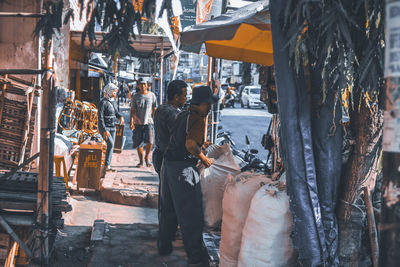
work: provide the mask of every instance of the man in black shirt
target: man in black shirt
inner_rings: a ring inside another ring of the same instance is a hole
[[[179,109],[183,107],[186,101],[187,89],[187,85],[184,81],[180,80],[173,80],[168,84],[167,93],[167,103],[160,105],[157,109],[155,113],[154,121],[155,133],[155,145],[156,147],[153,153],[153,160],[154,168],[160,177],[160,172],[164,153],[168,145],[170,139],[170,135],[172,131],[174,122],[179,112]]]
[[[104,139],[107,143],[107,147],[105,159],[105,165],[106,171],[111,171],[111,162],[114,145],[115,139],[116,127],[117,119],[119,119],[122,126],[124,123],[124,119],[118,111],[117,105],[115,99],[117,95],[118,87],[110,82],[109,84],[104,87],[104,98],[99,102],[98,116],[99,130]]]
[[[164,158],[161,170],[161,186],[158,251],[162,255],[169,255],[172,251],[172,244],[178,221],[182,233],[184,245],[188,258],[189,266],[207,266],[205,252],[202,241],[203,219],[202,194],[200,184],[200,176],[197,168],[198,164],[202,164],[206,167],[210,167],[213,163],[212,159],[205,156],[202,151],[202,147],[205,139],[206,119],[212,104],[218,100],[218,97],[213,94],[210,87],[206,86],[201,86],[193,89],[193,95],[189,109],[180,113],[175,120],[168,147],[164,154]]]

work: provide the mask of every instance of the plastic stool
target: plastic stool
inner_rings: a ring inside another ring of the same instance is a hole
[[[68,188],[68,184],[69,176],[66,168],[66,164],[65,161],[64,156],[54,156],[54,162],[56,166],[56,176],[60,177],[61,175],[61,162],[63,165],[63,167],[64,181],[66,185],[66,188]]]

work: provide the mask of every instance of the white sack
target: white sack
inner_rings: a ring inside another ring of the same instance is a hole
[[[243,172],[234,178],[231,176],[225,190],[223,198],[223,211],[222,226],[220,248],[220,267],[236,267],[237,265],[242,236],[242,232],[248,213],[253,196],[260,188],[263,184],[267,184],[273,182],[266,175],[250,172]]]
[[[225,144],[221,146],[212,145],[208,149],[207,156],[213,159],[214,163],[211,167],[204,169],[201,173],[201,185],[203,197],[203,202],[204,218],[205,224],[209,227],[215,227],[219,225],[222,219],[222,199],[228,175],[235,175],[240,173],[240,167],[235,163],[234,158],[229,145]]]
[[[66,137],[60,134],[56,133],[54,140],[54,155],[57,156],[64,156],[64,158],[66,166],[67,171],[70,169],[73,163],[73,159],[70,153],[73,143]],[[61,171],[60,175],[64,177],[64,173],[62,163],[61,165]],[[54,171],[56,170],[54,164]]]
[[[289,208],[289,198],[286,193],[278,190],[272,185],[264,185],[253,197],[247,219],[244,227],[238,265],[240,267],[281,267],[293,266],[294,252],[290,236],[292,229],[292,217]]]

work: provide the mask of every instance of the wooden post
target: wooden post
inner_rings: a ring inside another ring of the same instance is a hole
[[[375,218],[373,208],[373,206],[370,194],[369,189],[368,187],[364,187],[364,197],[366,206],[367,216],[367,221],[368,225],[369,235],[371,250],[371,255],[373,266],[374,267],[378,267],[379,257],[379,247],[378,236],[376,226]]]
[[[2,122],[2,117],[5,101],[5,97],[7,85],[5,82],[2,89],[2,93],[0,105],[0,125]],[[7,73],[5,76],[5,79],[9,78],[8,77]]]
[[[82,100],[81,95],[81,84],[80,69],[77,69],[76,72],[76,82],[75,80],[76,91],[75,89],[76,93],[75,98],[79,100]]]
[[[40,121],[40,157],[38,182],[37,205],[38,214],[37,221],[41,229],[37,233],[42,236],[43,240],[39,240],[42,244],[44,251],[37,251],[36,257],[40,257],[42,261],[41,262],[46,266],[48,265],[50,248],[48,234],[49,236],[50,206],[50,161],[53,165],[53,158],[50,158],[51,134],[50,128],[54,127],[51,123],[51,96],[53,84],[52,81],[51,61],[52,49],[52,41],[49,41],[49,44],[45,51],[44,58],[44,64],[46,67],[46,72],[42,82],[41,109],[42,109]]]

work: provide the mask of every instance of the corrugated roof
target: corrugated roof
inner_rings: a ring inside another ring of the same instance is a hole
[[[169,37],[156,35],[143,34],[137,36],[136,40],[133,40],[131,45],[137,52],[137,54],[131,56],[144,57],[149,57],[155,54],[161,54],[161,50],[164,50],[164,54],[165,54],[172,50],[172,45],[168,38]],[[95,52],[104,53],[106,52],[106,47],[100,48],[96,47],[103,39],[103,33],[96,33],[96,36],[95,48],[92,48],[88,39],[85,40],[84,45],[85,49]],[[71,40],[80,46],[81,42],[82,32],[76,31],[71,31]]]

